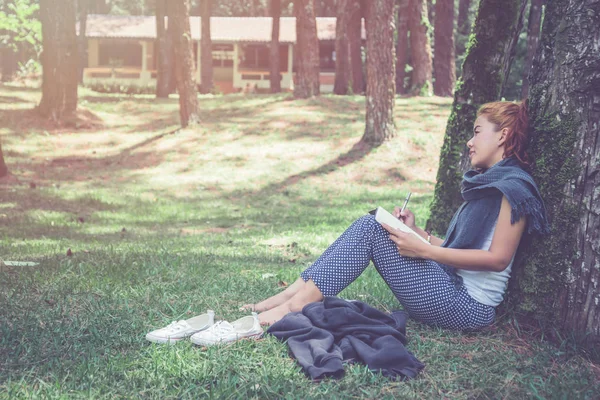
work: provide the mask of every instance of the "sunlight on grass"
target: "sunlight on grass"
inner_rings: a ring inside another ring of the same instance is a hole
[[[600,390],[600,371],[585,359],[518,332],[506,315],[487,332],[459,334],[408,322],[409,349],[428,366],[415,381],[393,382],[358,365],[347,365],[345,378],[310,384],[284,346],[271,337],[201,350],[186,342],[167,347],[150,345],[143,338],[149,330],[214,309],[218,317],[231,320],[244,315],[238,306],[275,294],[294,281],[352,221],[379,205],[391,209],[412,191],[410,206],[422,227],[428,218],[442,141],[451,98],[397,98],[395,111],[396,137],[376,149],[364,152],[354,148],[364,131],[364,96],[325,96],[297,102],[290,94],[264,95],[199,96],[202,125],[178,131],[178,98],[159,100],[150,95],[129,96],[101,94],[80,88],[80,105],[96,123],[72,128],[52,126],[31,111],[40,98],[39,91],[0,85],[0,110],[2,149],[16,181],[0,184],[0,259],[39,262],[35,267],[0,267],[0,398],[358,398],[594,398]],[[339,295],[363,301],[385,311],[396,310],[400,305],[373,267]]]

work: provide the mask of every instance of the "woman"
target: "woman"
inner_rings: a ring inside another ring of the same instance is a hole
[[[372,215],[362,217],[353,223],[323,254],[314,264],[301,273],[301,277],[284,291],[257,304],[243,306],[260,312],[259,317],[262,324],[272,324],[290,312],[301,310],[306,304],[322,300],[324,296],[335,296],[359,276],[371,261],[410,316],[425,323],[452,329],[478,329],[494,322],[496,306],[502,301],[516,250],[524,232],[548,233],[548,228],[543,203],[534,181],[525,170],[529,163],[526,147],[527,115],[525,103],[494,102],[483,105],[478,111],[473,130],[473,136],[467,143],[472,169],[464,175],[461,192],[465,201],[454,215],[444,240],[431,235],[415,225],[415,218],[412,212],[396,208],[393,214],[431,243],[430,245],[411,235],[378,223]]]

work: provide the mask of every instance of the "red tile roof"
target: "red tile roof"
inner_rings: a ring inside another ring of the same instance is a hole
[[[122,16],[93,14],[88,16],[86,32],[86,36],[90,38],[121,38],[152,39],[156,38],[156,31],[155,16]],[[211,17],[211,37],[213,41],[224,42],[270,42],[272,19],[268,17]],[[296,33],[295,18],[283,16],[280,20],[280,42],[289,43],[296,43]],[[318,17],[317,22],[317,32],[319,40],[335,40],[335,32],[336,18],[330,18]],[[191,32],[193,40],[200,40],[201,34],[201,24],[200,17],[190,17]]]

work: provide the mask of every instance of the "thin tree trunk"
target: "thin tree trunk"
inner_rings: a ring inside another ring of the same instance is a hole
[[[78,39],[79,49],[79,83],[83,85],[84,70],[87,65],[87,39],[86,35],[87,19],[89,5],[88,4],[90,0],[79,0],[78,4],[79,10],[79,35]]]
[[[503,67],[503,78],[504,76],[500,97],[504,97],[508,80],[513,62],[516,54],[516,49],[520,34],[522,30],[523,26],[523,22],[525,11],[527,5],[529,0],[521,0],[521,4],[518,19],[517,25],[513,31],[513,36],[510,42],[508,43],[505,51],[509,56],[505,59]]]
[[[171,68],[169,55],[171,54],[172,50],[169,45],[168,33],[165,27],[165,17],[167,14],[167,4],[166,0],[156,0],[156,17],[157,39],[156,41],[157,49],[156,53],[158,57],[157,64],[157,72],[156,95],[157,98],[167,98],[172,91],[169,82],[170,82]]]
[[[461,38],[465,38],[469,35],[471,27],[469,15],[471,0],[459,0],[458,14],[457,21],[457,35]],[[465,50],[465,40],[456,40],[456,55],[458,56],[463,54]]]
[[[433,61],[435,81],[434,82],[434,94],[441,96],[452,96],[456,79],[454,44],[454,0],[437,0],[435,6],[435,22],[434,33],[435,57]]]
[[[478,107],[487,102],[498,100],[502,84],[502,68],[506,54],[504,50],[507,44],[512,38],[512,31],[517,22],[520,0],[481,0],[473,29],[474,38],[463,65],[463,73],[454,95],[454,100],[447,126],[441,153],[433,202],[431,208],[431,214],[427,227],[441,235],[445,232],[452,216],[461,204],[460,184],[464,173],[470,166],[466,144],[471,137]]]
[[[600,81],[600,53],[597,49],[600,27],[597,19],[600,14],[600,3],[596,0],[554,0],[547,3],[540,44],[531,75],[530,98],[531,153],[536,162],[533,174],[540,188],[551,222],[552,233],[548,236],[532,238],[521,246],[515,262],[516,278],[511,283],[520,290],[511,290],[511,300],[521,309],[544,321],[551,331],[558,330],[562,337],[573,337],[584,342],[576,347],[586,348],[598,358],[600,345],[600,210],[600,145],[598,85]]]
[[[59,121],[65,117],[73,114],[77,107],[78,68],[78,55],[76,29],[76,15],[75,2],[71,0],[40,0],[40,18],[42,23],[43,51],[41,58],[43,68],[42,83],[42,97],[38,109],[43,116]]]
[[[190,29],[189,8],[190,7],[189,0],[169,0],[169,25],[172,29],[174,50],[175,54],[175,74],[179,96],[180,114],[180,118],[182,127],[198,124],[200,121],[199,116],[197,94],[197,89],[194,77],[194,66],[192,42]]]
[[[1,142],[0,143],[0,177],[4,177],[4,176],[8,175],[8,168],[5,162],[3,154]]]
[[[362,9],[360,0],[350,0],[349,4],[348,4],[350,17],[347,28],[349,63],[349,67],[351,71],[350,81],[349,85],[352,89],[352,93],[364,93],[363,61],[362,60]]]
[[[410,0],[410,14],[409,19],[410,39],[411,57],[413,66],[412,77],[412,82],[410,91],[412,95],[431,95],[432,91],[432,58],[430,41],[428,31],[427,0]]]
[[[270,0],[270,5],[272,21],[271,46],[270,47],[270,85],[271,93],[277,93],[281,92],[281,75],[279,59],[280,56],[279,51],[279,35],[280,27],[281,5],[281,0]]]
[[[294,96],[297,98],[307,98],[319,95],[320,88],[319,73],[319,45],[317,35],[314,0],[294,0],[294,13],[296,17],[296,46],[297,62],[296,83],[294,89]]]
[[[17,54],[11,47],[5,46],[7,47],[0,48],[2,64],[2,81],[6,82],[11,80],[18,67]]]
[[[398,4],[397,21],[397,34],[396,57],[396,92],[400,94],[406,94],[407,92],[405,84],[406,72],[406,67],[408,60],[409,41],[408,38],[408,25],[410,0],[399,0]]]
[[[365,131],[361,141],[376,146],[391,138],[395,135],[394,114],[395,92],[395,74],[394,21],[395,17],[394,8],[395,0],[373,0],[368,2],[367,11],[368,26],[367,33],[367,58],[366,122]]]
[[[524,67],[522,81],[523,82],[522,87],[521,98],[527,98],[529,89],[529,75],[531,71],[534,56],[536,52],[539,40],[541,23],[544,0],[531,0],[530,13],[529,13],[527,37],[527,50]]]
[[[200,92],[205,94],[213,92],[214,87],[213,77],[212,52],[212,46],[210,21],[212,6],[212,0],[202,0],[201,17],[201,87]]]
[[[335,79],[333,93],[340,95],[344,95],[348,94],[349,84],[351,80],[351,71],[348,32],[350,15],[349,14],[349,3],[354,0],[337,0],[336,4],[337,8],[336,28],[335,47],[335,52],[336,56],[335,63]]]

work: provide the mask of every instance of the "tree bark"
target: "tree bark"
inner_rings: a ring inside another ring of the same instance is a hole
[[[18,67],[17,54],[11,47],[5,46],[7,47],[0,48],[2,65],[1,67],[2,69],[2,81],[7,82],[11,80]]]
[[[471,29],[472,21],[470,9],[472,4],[471,0],[459,0],[459,7],[457,21],[457,28],[455,38],[455,56],[457,60],[456,65],[457,79],[462,72],[461,67],[463,63],[458,60],[461,60],[465,52],[466,44],[468,40]]]
[[[397,21],[397,33],[396,56],[396,93],[405,94],[407,93],[405,82],[406,74],[406,66],[408,62],[408,52],[409,48],[408,35],[408,25],[410,5],[410,0],[399,0],[398,4]]]
[[[86,35],[87,19],[89,4],[88,5],[89,0],[79,0],[78,4],[79,10],[79,35],[78,39],[79,51],[79,83],[83,85],[84,70],[87,65],[87,39]]]
[[[529,90],[529,75],[533,63],[533,59],[537,49],[539,38],[541,25],[542,11],[544,0],[531,0],[531,3],[528,22],[527,39],[527,50],[524,67],[522,81],[523,82],[522,87],[521,98],[527,98]]]
[[[3,154],[1,142],[0,143],[0,178],[5,176],[8,175],[8,168],[5,162]]]
[[[319,71],[319,47],[315,15],[314,0],[294,0],[294,13],[296,17],[296,47],[297,63],[296,82],[294,88],[294,96],[297,98],[307,98],[319,95],[320,90]]]
[[[413,95],[431,95],[432,89],[432,58],[430,41],[428,32],[429,26],[426,0],[410,0],[410,13],[409,20],[410,40],[411,56],[413,69],[412,74],[412,82],[410,92]]]
[[[270,0],[270,5],[272,21],[271,46],[270,49],[270,85],[271,93],[277,93],[281,92],[281,74],[279,60],[280,55],[279,52],[279,34],[280,28],[281,6],[281,0]]]
[[[469,48],[463,67],[463,75],[457,84],[451,113],[448,120],[444,141],[440,154],[440,160],[430,218],[427,224],[428,228],[440,234],[444,233],[455,211],[462,203],[460,188],[463,173],[470,168],[470,164],[466,144],[470,138],[478,107],[487,102],[498,100],[503,81],[502,68],[506,54],[504,50],[512,37],[512,30],[517,22],[520,0],[481,0],[479,6],[473,30],[474,39]]]
[[[547,3],[540,45],[534,63],[531,79],[530,109],[531,153],[536,162],[533,175],[540,188],[551,221],[552,235],[541,238],[536,237],[522,244],[515,262],[516,278],[512,282],[511,299],[522,311],[527,311],[563,333],[562,337],[575,337],[599,357],[600,335],[600,221],[600,114],[600,54],[598,50],[600,3],[596,0],[555,0]]]
[[[394,36],[395,25],[394,0],[373,0],[368,2],[367,11],[368,28],[367,33],[367,55],[366,59],[367,69],[366,112],[366,122],[365,131],[361,141],[371,145],[377,146],[395,135],[394,114],[395,92],[395,59]]]
[[[190,29],[189,8],[190,7],[189,0],[169,0],[169,25],[172,30],[175,59],[175,74],[179,96],[180,114],[180,119],[182,127],[198,124],[200,120],[199,119],[197,93],[197,89],[194,77],[194,66],[192,42]]]
[[[167,4],[166,0],[157,0],[156,5],[157,51],[157,72],[156,95],[157,98],[168,98],[169,94],[172,92],[170,83],[172,70],[169,55],[172,54],[168,33],[165,27],[165,17],[167,14]]]
[[[43,51],[41,57],[43,70],[42,79],[42,98],[37,110],[44,116],[59,121],[65,117],[73,114],[77,107],[78,68],[78,57],[76,28],[76,15],[75,2],[71,0],[40,0],[40,17],[42,25],[42,38]]]
[[[200,92],[204,94],[213,92],[214,87],[213,77],[212,52],[212,45],[210,23],[212,4],[212,0],[202,0],[201,15],[201,85]]]
[[[435,22],[434,33],[435,57],[433,60],[434,74],[435,78],[434,85],[434,94],[441,96],[452,96],[456,79],[454,44],[454,0],[437,0],[435,7]]]
[[[351,71],[348,34],[349,28],[350,11],[348,7],[353,0],[337,0],[336,4],[337,8],[336,26],[335,49],[336,58],[335,61],[335,79],[333,93],[340,95],[345,95],[349,93],[349,85],[351,81]]]
[[[362,14],[361,0],[350,0],[348,6],[350,15],[347,30],[349,61],[349,67],[351,71],[350,80],[350,86],[353,93],[364,93],[365,88],[363,72],[362,49]]]
[[[516,27],[513,30],[513,36],[511,40],[507,45],[505,52],[509,55],[505,59],[503,67],[503,78],[504,76],[500,97],[503,98],[505,93],[508,80],[513,62],[516,54],[516,50],[519,37],[523,27],[523,21],[525,10],[529,0],[521,0],[521,4],[518,18]]]

